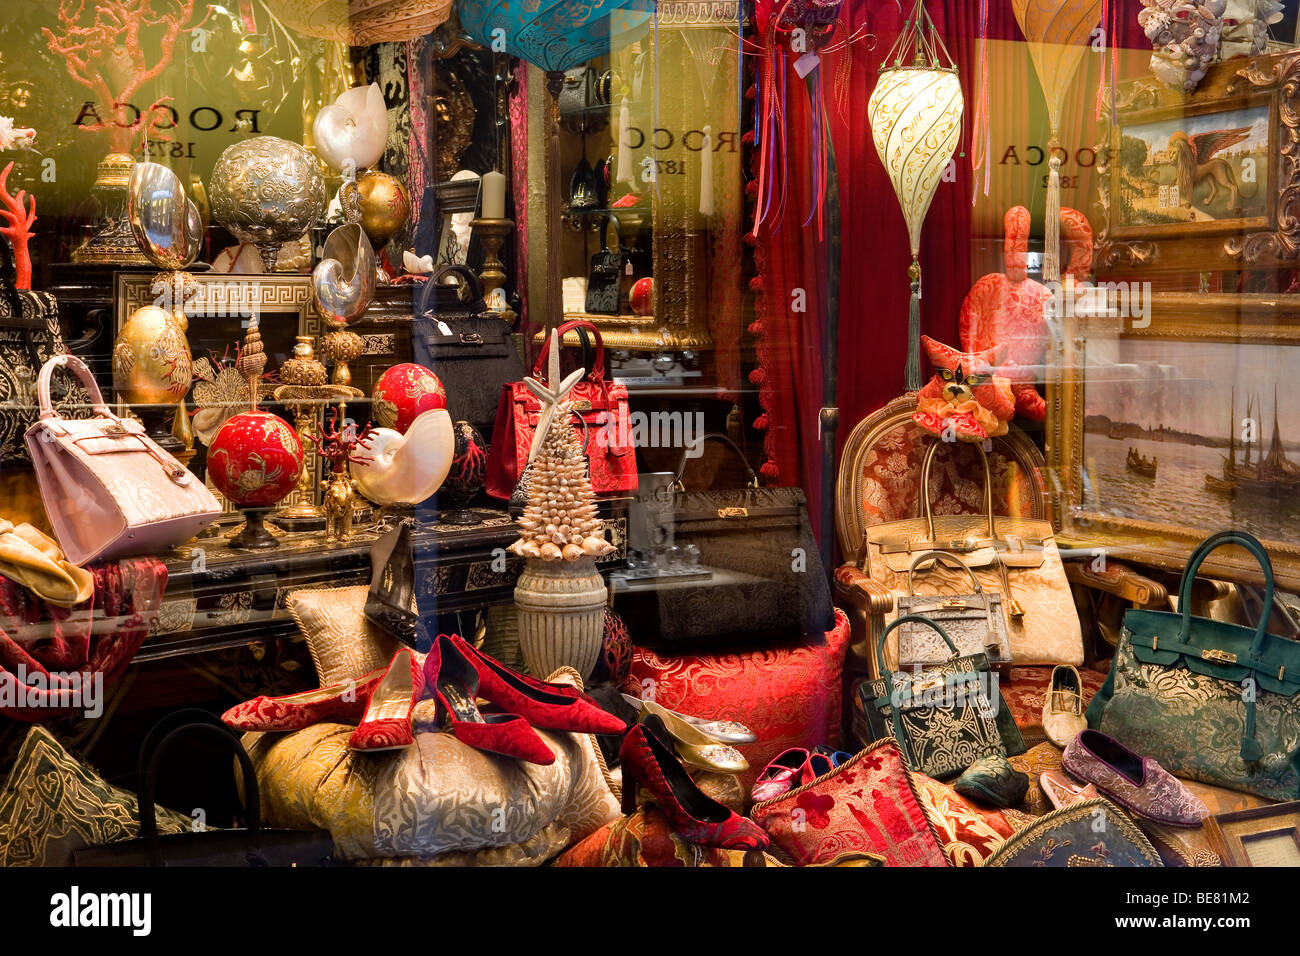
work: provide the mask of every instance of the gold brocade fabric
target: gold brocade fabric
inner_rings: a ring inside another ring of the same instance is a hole
[[[291,592],[286,599],[286,605],[307,642],[322,687],[348,680],[388,666],[400,646],[396,640],[372,627],[364,618],[363,611],[368,589],[365,585],[335,588],[306,588]]]
[[[71,866],[73,852],[84,848],[136,839],[139,835],[138,808],[136,795],[111,785],[73,758],[47,730],[35,724],[28,732],[0,796],[0,866]],[[156,807],[158,827],[160,834],[184,833],[191,827],[192,819],[163,807]]]

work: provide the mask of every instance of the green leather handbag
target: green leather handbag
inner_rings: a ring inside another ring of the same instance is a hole
[[[1133,609],[1127,611],[1113,664],[1105,683],[1087,708],[1088,725],[1112,736],[1137,753],[1153,758],[1175,775],[1280,801],[1300,798],[1300,643],[1266,633],[1268,609],[1256,628],[1191,616],[1191,592],[1197,571],[1212,550],[1230,543],[1248,550],[1263,569],[1265,584],[1264,609],[1273,607],[1274,583],[1272,565],[1262,544],[1247,532],[1215,533],[1200,544],[1190,558],[1180,586],[1178,612]]]
[[[872,741],[894,736],[910,768],[937,779],[958,775],[980,758],[993,755],[1006,756],[1024,751],[1023,741],[998,690],[985,653],[962,655],[946,631],[938,623],[919,615],[903,615],[886,627],[878,640],[877,657],[881,677],[861,684],[858,691]],[[883,649],[889,634],[900,626],[919,625],[934,629],[952,654],[947,662],[925,670],[891,672],[885,664]],[[1009,723],[1012,741],[1004,741],[1004,725]]]

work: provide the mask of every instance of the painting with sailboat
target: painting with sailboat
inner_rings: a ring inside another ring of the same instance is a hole
[[[1300,380],[1300,349],[1239,342],[1180,342],[1136,338],[1120,340],[1102,375],[1090,368],[1084,405],[1083,508],[1104,515],[1195,527],[1207,532],[1226,527],[1242,528],[1267,539],[1300,545],[1300,403],[1286,399]]]

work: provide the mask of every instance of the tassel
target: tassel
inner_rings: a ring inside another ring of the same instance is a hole
[[[1246,702],[1246,717],[1244,735],[1241,743],[1240,752],[1241,759],[1247,763],[1256,763],[1262,759],[1262,747],[1255,738],[1256,730],[1256,701],[1252,698]]]
[[[703,128],[703,142],[701,158],[700,198],[699,211],[702,216],[711,217],[714,213],[713,153],[712,127],[706,124]]]
[[[1060,173],[1061,161],[1057,153],[1061,146],[1055,139],[1049,145],[1050,154],[1046,204],[1046,215],[1042,277],[1043,283],[1060,282],[1060,208],[1061,188]]]
[[[619,116],[619,129],[618,134],[619,152],[617,162],[616,182],[626,183],[635,188],[635,175],[630,138],[630,109],[628,99],[625,95],[622,99]]]
[[[918,259],[914,258],[908,273],[911,279],[911,291],[909,308],[907,361],[905,373],[905,383],[907,391],[913,391],[921,388],[920,347],[920,311],[921,289],[921,269]]]

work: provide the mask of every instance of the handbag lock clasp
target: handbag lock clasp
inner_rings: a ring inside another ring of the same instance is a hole
[[[728,507],[718,509],[717,513],[719,518],[742,518],[748,516],[748,509],[743,507]]]
[[[1200,656],[1204,660],[1225,664],[1233,663],[1237,663],[1237,654],[1217,649],[1207,649],[1202,651]]]

